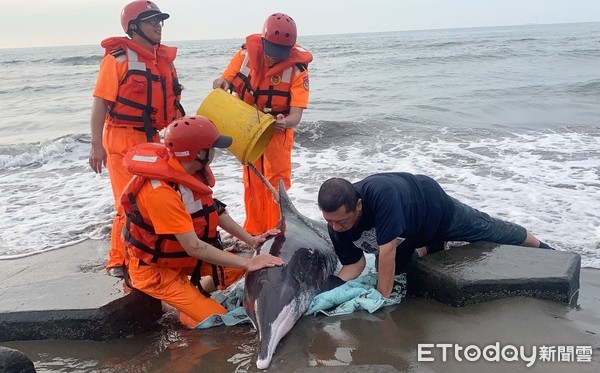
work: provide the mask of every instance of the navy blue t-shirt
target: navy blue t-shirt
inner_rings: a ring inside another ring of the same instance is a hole
[[[329,226],[329,233],[336,252],[343,265],[353,264],[362,258],[363,252],[378,254],[379,246],[396,240],[397,245],[411,249],[423,246],[436,240],[450,222],[454,210],[452,201],[435,180],[423,175],[414,175],[407,173],[397,172],[375,174],[353,184],[362,199],[362,214],[357,226],[345,232],[336,232]]]

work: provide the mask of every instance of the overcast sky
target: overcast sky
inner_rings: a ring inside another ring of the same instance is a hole
[[[600,22],[600,0],[304,0],[300,1],[276,0],[156,0],[157,4],[162,11],[172,15],[163,28],[163,42],[183,40],[237,38],[260,31],[265,18],[273,12],[286,12],[296,20],[300,35],[313,35],[446,28],[555,23]],[[120,24],[120,10],[129,1],[123,0],[0,0],[3,18],[0,24],[0,48],[42,46],[96,44],[106,37],[123,34]]]

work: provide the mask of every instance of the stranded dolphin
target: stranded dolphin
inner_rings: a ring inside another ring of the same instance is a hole
[[[287,334],[308,308],[314,296],[318,294],[325,279],[335,271],[337,266],[337,258],[328,237],[325,224],[313,221],[300,214],[293,205],[285,191],[284,185],[280,181],[279,190],[279,199],[281,218],[278,228],[282,231],[262,246],[260,250],[283,258],[286,264],[281,267],[264,268],[246,275],[243,301],[244,307],[258,333],[259,341],[258,355],[256,364],[259,369],[265,369],[269,366],[274,352],[280,340]]]

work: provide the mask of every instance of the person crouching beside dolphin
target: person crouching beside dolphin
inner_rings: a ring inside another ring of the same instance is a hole
[[[535,237],[522,226],[493,218],[447,195],[436,181],[426,176],[398,172],[375,174],[353,184],[342,178],[331,178],[321,185],[318,195],[318,205],[328,225],[329,234],[342,267],[337,276],[329,278],[323,288],[330,289],[359,276],[366,265],[364,252],[376,254],[378,274],[377,290],[386,298],[392,293],[394,275],[405,272],[412,257],[443,250],[445,241],[485,241],[502,244],[553,249]]]
[[[227,214],[224,204],[212,197],[212,190],[215,180],[209,165],[215,154],[215,148],[228,148],[232,143],[232,137],[220,135],[213,123],[203,116],[187,116],[171,122],[165,130],[164,144],[154,143],[139,144],[126,154],[124,165],[133,176],[123,193],[121,199],[127,218],[123,236],[128,254],[131,259],[128,269],[131,286],[180,310],[179,319],[184,325],[194,327],[213,314],[226,314],[226,309],[210,298],[200,283],[201,276],[211,276],[217,288],[223,289],[243,276],[245,272],[283,265],[283,260],[269,254],[261,254],[249,259],[221,250],[217,230],[218,226],[256,249],[271,235],[277,234],[279,230],[273,230],[257,236],[250,235]]]

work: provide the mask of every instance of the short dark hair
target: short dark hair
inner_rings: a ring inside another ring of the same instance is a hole
[[[346,211],[353,211],[357,208],[357,203],[360,197],[358,193],[349,181],[341,178],[330,178],[321,185],[318,195],[318,205],[321,211],[328,212],[333,212],[337,210],[342,206],[346,206]]]

